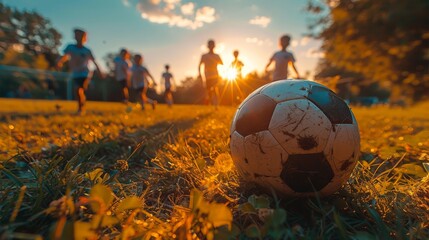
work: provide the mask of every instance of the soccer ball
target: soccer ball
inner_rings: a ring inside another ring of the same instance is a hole
[[[251,93],[241,104],[236,112],[231,125],[230,146],[233,161],[239,173],[244,179],[255,183],[267,189],[273,189],[279,194],[287,196],[324,196],[335,193],[349,177],[357,162],[360,152],[360,139],[358,127],[355,117],[346,103],[327,87],[313,81],[303,80],[281,80],[263,86]]]

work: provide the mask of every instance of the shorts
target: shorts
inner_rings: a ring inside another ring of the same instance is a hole
[[[76,86],[80,88],[84,88],[85,89],[88,87],[89,79],[88,77],[77,77],[79,78],[74,78],[73,81],[75,85]]]
[[[121,86],[123,88],[128,88],[129,86],[128,85],[128,81],[125,79],[121,79],[123,80],[118,80],[118,84],[119,82]]]
[[[211,78],[207,78],[206,81],[206,88],[209,90],[215,87],[217,87],[217,85],[219,81],[219,77],[215,77]]]

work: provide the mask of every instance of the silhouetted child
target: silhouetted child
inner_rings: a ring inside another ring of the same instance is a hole
[[[238,49],[233,52],[234,59],[231,64],[231,68],[232,66],[236,71],[237,78],[240,79],[242,78],[242,69],[244,65],[243,62],[238,59],[239,53]]]
[[[207,91],[207,98],[214,106],[218,106],[219,102],[218,96],[219,96],[218,84],[220,79],[217,67],[219,65],[224,65],[219,55],[214,52],[215,44],[214,40],[209,40],[207,45],[209,52],[202,55],[198,68],[199,78],[202,79],[201,74],[201,66],[204,65],[205,84]]]
[[[169,107],[171,107],[173,103],[173,99],[172,90],[175,85],[174,79],[172,74],[169,71],[169,65],[165,65],[165,71],[162,75],[162,80],[164,87],[164,97],[166,102]]]
[[[284,35],[280,38],[279,42],[281,49],[281,50],[275,53],[274,54],[270,59],[267,65],[266,66],[265,71],[268,72],[268,69],[272,62],[275,62],[275,68],[272,75],[272,81],[282,80],[283,79],[287,79],[288,77],[288,66],[290,65],[294,70],[297,76],[296,77],[300,79],[299,74],[294,64],[295,60],[295,59],[292,53],[286,50],[286,49],[289,45],[291,39],[289,35]]]
[[[123,100],[122,98],[123,103],[128,104],[129,98],[129,82],[130,74],[129,72],[131,65],[130,61],[129,63],[130,55],[127,49],[121,49],[120,52],[119,56],[118,56],[114,59],[115,71],[115,77],[121,87]]]
[[[148,77],[152,80],[153,85],[155,86],[157,85],[149,71],[143,66],[143,58],[141,55],[137,54],[134,57],[134,64],[131,69],[131,80],[133,88],[137,91],[138,95],[138,101],[140,102],[142,110],[143,110],[145,109],[144,104],[146,103],[150,103],[151,105],[154,110],[157,102],[147,97],[147,92],[149,85]]]
[[[64,55],[58,60],[57,64],[57,68],[61,68],[66,60],[69,60],[69,66],[72,73],[73,80],[76,90],[78,105],[78,114],[82,116],[85,112],[85,105],[86,99],[85,92],[88,86],[90,79],[90,72],[88,67],[89,61],[93,62],[98,72],[102,78],[104,77],[100,70],[99,66],[96,62],[91,50],[84,46],[87,40],[87,34],[84,30],[78,29],[74,29],[74,37],[76,41],[76,44],[70,44],[66,47],[64,51]]]

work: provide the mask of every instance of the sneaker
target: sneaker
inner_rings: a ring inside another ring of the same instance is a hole
[[[152,109],[155,110],[157,102],[158,101],[154,100],[151,105],[152,105]]]

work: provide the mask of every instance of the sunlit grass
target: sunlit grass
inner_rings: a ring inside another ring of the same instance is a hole
[[[325,199],[280,199],[240,180],[229,156],[229,127],[235,108],[222,107],[217,111],[205,106],[175,106],[171,110],[162,105],[157,109],[143,112],[134,107],[130,112],[124,105],[113,103],[88,103],[88,115],[81,117],[72,115],[76,106],[68,102],[58,102],[63,107],[59,113],[55,108],[56,102],[42,101],[25,105],[22,101],[8,100],[2,114],[0,144],[4,161],[0,166],[0,226],[0,232],[5,232],[11,238],[23,233],[45,236],[78,227],[78,233],[112,238],[153,237],[188,239],[200,239],[204,236],[219,239],[279,239],[287,238],[310,239],[374,239],[427,239],[429,235],[429,186],[423,164],[428,162],[429,138],[425,135],[429,126],[429,117],[423,114],[429,107],[428,103],[405,109],[383,106],[372,108],[353,107],[361,131],[362,145],[362,158],[350,179],[340,191]],[[102,199],[107,209],[103,210],[87,202]],[[107,198],[101,192],[113,193],[113,199]],[[102,222],[99,217],[109,219]],[[229,227],[216,227],[224,224]]]

